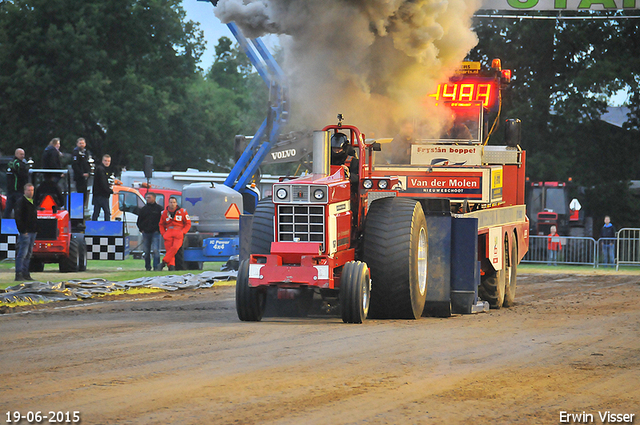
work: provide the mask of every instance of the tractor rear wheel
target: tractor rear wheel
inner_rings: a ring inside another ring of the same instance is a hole
[[[420,203],[412,199],[396,198],[385,198],[372,203],[365,222],[363,260],[370,267],[371,279],[371,296],[369,316],[379,318],[393,318],[416,319],[421,316],[425,305],[427,286],[428,241],[426,219]]]
[[[261,321],[265,307],[265,293],[256,288],[250,287],[248,282],[249,266],[249,260],[243,260],[240,264],[237,276],[236,287],[236,309],[238,317],[241,321]]]
[[[515,232],[512,237],[511,249],[509,253],[508,245],[505,240],[505,254],[510,253],[508,256],[508,267],[506,267],[505,284],[505,296],[503,306],[508,307],[513,306],[515,300],[517,277],[518,253],[517,240]]]
[[[79,264],[78,271],[86,271],[87,267],[87,249],[86,242],[83,237],[81,240],[80,238],[79,253]]]
[[[497,271],[493,270],[491,266],[489,266],[490,272],[485,273],[478,288],[478,294],[481,299],[488,302],[491,309],[500,309],[503,305],[505,298],[506,273],[508,260],[507,255],[503,259],[503,268]],[[505,255],[508,249],[508,237],[505,237],[507,248],[505,248]]]
[[[68,257],[61,259],[59,263],[59,272],[78,272],[80,265],[80,257],[79,253],[80,247],[80,243],[78,239],[72,238],[69,245],[69,253]]]
[[[343,323],[362,323],[367,317],[370,300],[370,279],[368,267],[365,263],[358,261],[351,261],[344,265],[340,282],[340,300]]]
[[[251,230],[251,237],[250,254],[270,254],[271,244],[274,240],[274,221],[275,207],[270,196],[259,201],[254,212]]]

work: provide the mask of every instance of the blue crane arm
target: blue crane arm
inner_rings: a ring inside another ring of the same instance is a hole
[[[257,172],[258,168],[278,139],[282,127],[287,123],[289,115],[288,89],[284,73],[275,59],[268,50],[260,38],[250,40],[245,37],[237,25],[233,22],[226,24],[251,62],[269,89],[269,107],[267,116],[247,147],[236,163],[226,179],[224,184],[243,194],[252,176]],[[217,5],[218,0],[197,0],[201,1],[210,1],[213,5]]]

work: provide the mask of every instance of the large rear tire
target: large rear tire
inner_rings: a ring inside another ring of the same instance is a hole
[[[517,280],[518,253],[517,240],[515,232],[512,236],[511,247],[510,252],[505,240],[505,254],[508,254],[508,263],[506,268],[505,283],[505,296],[503,306],[506,307],[512,307],[515,301]]]
[[[345,264],[343,268],[340,286],[340,298],[342,317],[343,323],[361,323],[367,318],[370,302],[370,280],[369,271],[367,265],[359,261],[355,262],[353,261]]]
[[[416,319],[421,316],[425,304],[427,288],[428,239],[426,220],[420,203],[412,199],[394,198],[384,198],[371,204],[365,223],[363,260],[370,267],[371,279],[371,296],[369,317],[386,318]]]
[[[242,321],[261,321],[265,307],[265,292],[249,286],[248,280],[249,264],[249,260],[245,260],[241,262],[238,272],[236,284],[236,307],[238,318]]]
[[[274,223],[275,207],[270,196],[259,201],[254,213],[251,229],[251,237],[250,254],[270,254],[271,244],[274,240]]]
[[[79,253],[79,264],[78,271],[86,271],[87,267],[87,249],[86,242],[84,238],[82,238],[81,240],[80,238]]]
[[[478,294],[481,299],[488,302],[491,309],[499,309],[503,306],[505,298],[506,274],[508,260],[507,249],[508,251],[508,236],[505,234],[505,243],[507,246],[505,249],[505,255],[503,259],[503,268],[497,271],[493,270],[489,267],[491,271],[485,274],[481,279],[481,283],[478,289]]]
[[[77,272],[80,267],[80,256],[79,252],[80,248],[80,241],[76,238],[72,238],[70,242],[69,249],[69,253],[68,257],[61,259],[59,263],[59,272]]]

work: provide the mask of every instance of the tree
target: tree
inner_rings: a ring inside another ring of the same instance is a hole
[[[623,211],[625,220],[640,216],[640,208],[629,201],[632,197],[627,181],[640,175],[640,149],[637,132],[622,131],[600,121],[599,117],[606,109],[609,96],[625,86],[631,94],[629,106],[635,114],[626,124],[627,129],[638,128],[640,65],[640,48],[637,19],[583,20],[570,20],[478,19],[475,26],[480,41],[477,47],[469,54],[469,58],[487,63],[494,57],[501,57],[505,66],[514,70],[513,83],[504,100],[503,117],[516,117],[522,120],[522,147],[527,150],[527,175],[536,180],[565,180],[571,176],[577,184],[587,188],[585,203],[593,211],[601,214],[599,205],[606,205],[614,220],[618,220],[617,213]],[[632,221],[640,226],[640,221],[636,218]]]
[[[228,135],[216,131],[216,120],[228,113],[222,106],[228,96],[214,88],[203,89],[197,63],[204,49],[203,35],[195,23],[187,22],[179,0],[15,0],[1,2],[0,10],[0,149],[8,153],[20,145],[37,161],[47,142],[54,137],[62,137],[64,150],[71,151],[77,137],[85,137],[94,155],[111,154],[115,164],[141,168],[144,154],[155,154],[158,169],[164,166],[179,168],[204,165],[210,151],[220,155],[228,148],[216,149],[211,145],[227,142]],[[216,115],[212,117],[212,104]]]
[[[222,36],[215,47],[216,58],[207,75],[208,80],[217,83],[219,87],[229,90],[234,94],[234,102],[240,110],[239,118],[243,134],[255,134],[267,114],[269,94],[264,82],[258,73],[254,71],[251,63],[245,53],[241,51],[238,45],[233,43],[229,38]]]

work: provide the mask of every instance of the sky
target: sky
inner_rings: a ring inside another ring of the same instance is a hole
[[[200,29],[203,30],[206,43],[206,50],[201,59],[200,65],[205,72],[213,64],[215,51],[215,46],[219,38],[223,36],[229,37],[232,41],[236,41],[227,26],[220,21],[214,14],[214,7],[209,1],[189,0],[182,0],[182,5],[187,14],[187,19],[200,23]],[[628,99],[628,94],[625,90],[621,90],[609,100],[610,106],[622,106]],[[273,46],[278,45],[278,39],[274,36],[269,36],[263,39],[263,40],[273,53]]]
[[[226,36],[235,42],[235,39],[225,24],[221,23],[214,13],[214,7],[209,1],[187,0],[183,0],[182,5],[187,14],[187,19],[200,23],[200,29],[204,31],[205,40],[207,41],[206,47],[206,51],[203,56],[200,66],[206,71],[213,64],[214,49],[218,39],[223,36]]]
[[[182,0],[182,6],[187,15],[187,19],[200,23],[200,29],[203,30],[205,39],[207,43],[205,52],[201,59],[200,66],[206,71],[213,64],[215,51],[215,46],[220,37],[225,36],[236,42],[236,40],[226,25],[222,23],[214,14],[214,7],[209,1],[189,0]],[[273,54],[273,46],[278,44],[277,37],[273,36],[268,36],[263,38],[263,40]]]

